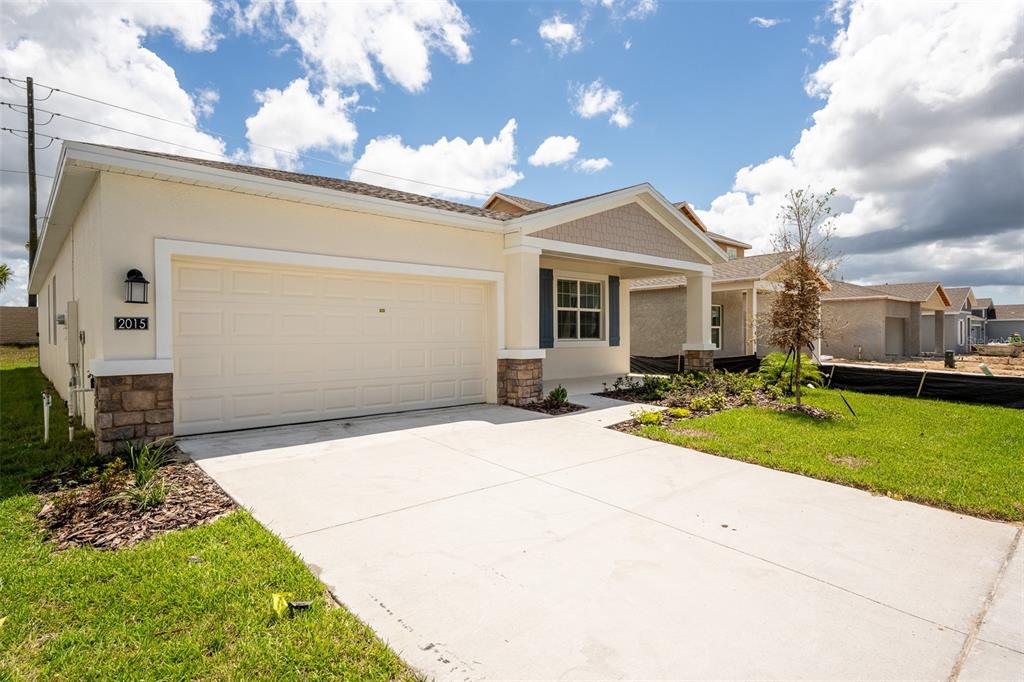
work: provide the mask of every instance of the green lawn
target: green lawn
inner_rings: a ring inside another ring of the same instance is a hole
[[[851,416],[836,390],[811,390],[805,402],[841,414],[840,418],[821,422],[804,415],[753,407],[739,408],[661,426],[641,426],[639,433],[648,438],[889,495],[980,516],[1017,521],[1024,520],[1024,410],[844,392],[858,416]]]
[[[324,679],[382,680],[418,679],[390,649],[344,608],[334,606],[321,584],[286,546],[241,510],[205,527],[171,533],[117,552],[77,549],[56,553],[43,540],[34,518],[39,499],[27,490],[27,480],[91,458],[87,434],[69,446],[66,439],[66,415],[56,399],[50,446],[42,447],[40,394],[47,384],[36,367],[34,350],[2,348],[0,352],[0,647],[0,679]],[[292,619],[275,619],[270,606],[272,592],[293,592],[298,599],[314,599],[313,609]]]

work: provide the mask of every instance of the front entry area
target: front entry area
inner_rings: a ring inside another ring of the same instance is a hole
[[[485,402],[496,377],[493,284],[481,281],[198,258],[173,258],[172,265],[173,346],[175,434],[182,435]]]

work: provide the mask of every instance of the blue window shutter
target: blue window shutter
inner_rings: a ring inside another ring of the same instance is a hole
[[[608,282],[609,338],[609,346],[620,346],[620,313],[619,302],[620,280],[619,276],[609,276]]]
[[[553,298],[553,269],[540,268],[539,273],[539,348],[554,348],[554,321]]]

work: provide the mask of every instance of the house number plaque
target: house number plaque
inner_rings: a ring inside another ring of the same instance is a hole
[[[149,328],[148,317],[115,317],[115,329],[120,330],[146,330]]]

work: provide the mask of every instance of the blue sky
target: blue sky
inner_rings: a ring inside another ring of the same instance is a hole
[[[183,3],[7,2],[0,5],[0,75],[36,78],[40,98],[61,87],[40,106],[87,122],[58,117],[40,131],[63,138],[197,155],[367,181],[474,203],[496,190],[553,202],[647,181],[673,200],[688,200],[711,229],[751,243],[755,252],[769,252],[780,204],[789,188],[837,189],[835,250],[842,256],[841,277],[861,284],[936,280],[1005,302],[1024,302],[1024,36],[1024,4],[1016,0],[765,2],[670,2],[654,0],[581,0],[577,2],[333,2],[325,0],[192,0]],[[0,302],[24,300],[26,191],[24,141],[4,132],[0,155],[0,256],[16,275]],[[185,123],[173,125],[79,98],[70,92]],[[39,172],[53,174],[59,144],[39,152]],[[23,111],[0,109],[2,126],[23,128]],[[17,83],[0,81],[3,102],[25,97]],[[39,194],[47,197],[51,181],[43,176]]]
[[[491,138],[511,117],[518,121],[517,147],[521,163],[549,135],[573,135],[581,141],[581,154],[608,157],[613,165],[599,174],[585,175],[559,167],[531,169],[510,192],[551,202],[648,180],[672,198],[704,206],[731,186],[736,169],[788,151],[796,142],[810,115],[820,104],[803,91],[803,78],[825,51],[807,44],[826,3],[662,3],[655,16],[645,20],[617,19],[599,7],[586,8],[578,3],[461,3],[472,29],[473,62],[461,65],[439,54],[432,57],[430,81],[423,92],[411,93],[386,80],[380,89],[360,88],[360,104],[377,109],[354,114],[361,143],[381,135],[400,135],[407,145],[430,144],[440,137]],[[168,33],[154,36],[144,42],[174,68],[185,91],[213,87],[221,98],[206,127],[229,136],[229,146],[244,146],[245,120],[260,108],[252,93],[269,87],[282,88],[305,72],[299,52],[279,37],[227,34],[214,53],[185,51]],[[635,104],[632,126],[621,130],[601,118],[585,120],[572,113],[569,83],[587,83],[600,78]],[[587,12],[584,49],[558,57],[537,34],[540,21],[559,13],[566,21],[577,21]],[[343,176],[348,168],[306,160],[301,167],[308,172]],[[788,20],[771,28],[761,28],[749,21],[754,15]]]

